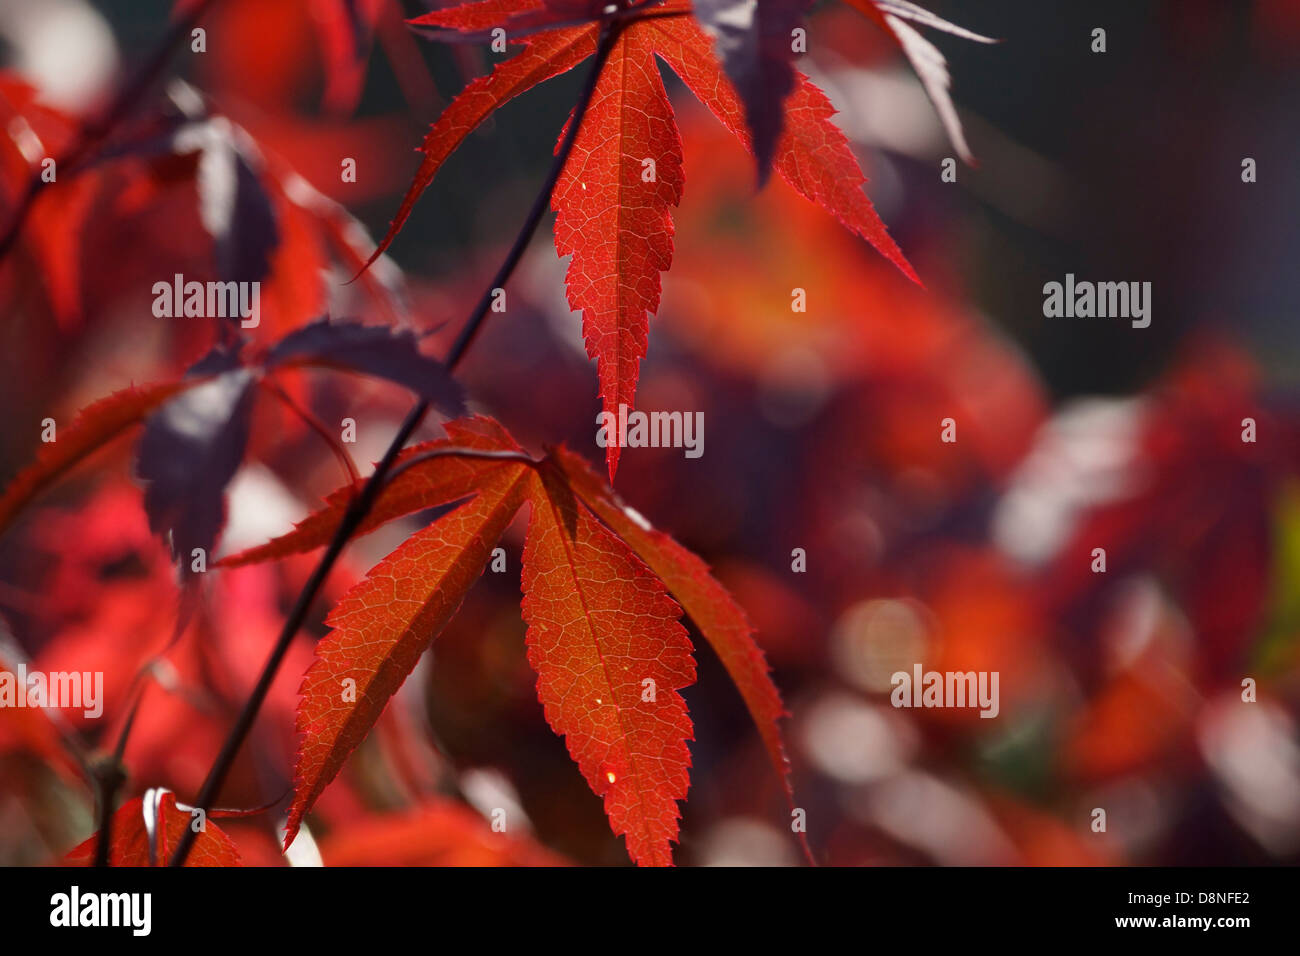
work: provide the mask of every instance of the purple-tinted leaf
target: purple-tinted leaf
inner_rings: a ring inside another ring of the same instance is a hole
[[[907,0],[874,0],[877,6],[886,14],[908,19],[926,26],[969,40],[985,43],[995,43],[999,41],[966,29],[950,22]]]
[[[170,86],[168,107],[136,128],[131,136],[99,152],[92,161],[97,164],[133,155],[150,159],[171,155],[198,155],[196,179],[200,220],[212,238],[215,269],[220,281],[257,282],[269,275],[271,258],[281,239],[271,198],[261,181],[263,162],[257,145],[245,130],[224,117],[211,115],[203,97],[190,86],[178,81]]]
[[[167,539],[184,578],[191,574],[193,549],[200,548],[210,556],[225,519],[224,490],[242,461],[248,440],[254,372],[242,365],[237,350],[215,349],[193,366],[187,376],[215,376],[169,401],[148,419],[138,447],[136,474],[146,485],[144,500],[151,530]]]
[[[220,116],[202,122],[189,124],[178,131],[173,146],[179,154],[198,150],[197,187],[201,222],[213,238],[217,276],[221,281],[259,282],[269,273],[271,257],[280,242],[279,230],[270,198],[259,177],[261,162],[256,147],[242,130]]]
[[[714,40],[718,55],[728,76],[742,101],[758,166],[759,184],[764,184],[769,174],[784,123],[784,101],[794,87],[793,57],[794,49],[793,30],[801,24],[812,0],[695,0],[695,16]]]
[[[994,43],[998,41],[955,25],[906,0],[871,0],[883,16],[883,21],[912,65],[936,111],[952,144],[965,163],[974,165],[974,158],[966,141],[962,127],[949,93],[951,82],[946,61],[941,52],[905,20],[909,20],[966,39],[983,43]]]
[[[265,364],[268,369],[288,365],[314,365],[359,372],[403,385],[430,402],[443,413],[455,417],[464,413],[464,397],[462,389],[451,376],[443,363],[420,352],[417,337],[410,331],[399,331],[383,326],[367,326],[351,322],[331,322],[325,319],[289,333],[269,352]]]
[[[201,224],[212,237],[215,268],[219,281],[257,282],[269,275],[271,258],[281,239],[271,198],[261,180],[262,160],[256,145],[246,131],[223,117],[208,116],[202,97],[182,83],[172,89],[173,106],[134,131],[133,135],[97,153],[90,164],[97,165],[129,156],[150,159],[171,155],[198,155],[196,179]]]

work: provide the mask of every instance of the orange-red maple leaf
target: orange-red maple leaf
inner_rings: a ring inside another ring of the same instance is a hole
[[[704,562],[667,535],[650,527],[643,517],[628,508],[580,457],[560,447],[553,452],[552,460],[561,469],[576,494],[651,568],[681,605],[718,656],[742,696],[785,791],[790,807],[795,808],[789,766],[780,730],[780,721],[786,714],[779,691],[771,678],[765,656],[753,639],[753,630],[742,608],[712,575]],[[803,832],[799,834],[801,845],[810,862],[813,858]]]
[[[633,408],[640,363],[647,353],[649,316],[658,311],[661,289],[660,273],[671,265],[673,226],[669,210],[680,202],[684,183],[681,144],[673,114],[654,56],[653,33],[633,26],[619,37],[601,74],[573,151],[552,194],[552,208],[556,211],[555,242],[559,256],[572,256],[566,275],[569,307],[583,313],[583,330],[588,356],[596,360],[603,408],[617,416],[621,405]],[[621,444],[613,439],[605,448],[611,480],[617,468]]]
[[[557,470],[545,468],[533,479],[532,510],[524,549],[522,580],[529,661],[538,674],[538,694],[551,727],[566,738],[567,748],[595,793],[601,796],[614,833],[624,836],[631,859],[642,865],[670,865],[678,828],[677,801],[685,798],[689,782],[691,724],[679,690],[695,681],[695,667],[687,634],[678,621],[681,610],[646,566],[578,501]]]
[[[517,463],[486,478],[473,498],[411,537],[372,569],[364,580],[346,594],[326,621],[334,629],[317,647],[316,658],[303,679],[296,726],[302,738],[295,767],[295,793],[286,828],[285,847],[293,841],[303,816],[368,732],[429,644],[456,612],[465,594],[483,571],[494,545],[523,502],[528,466]]]
[[[494,544],[525,500],[531,506],[522,572],[529,661],[538,674],[538,690],[549,724],[561,735],[592,789],[603,797],[613,830],[626,838],[629,855],[640,864],[669,864],[678,824],[677,802],[687,794],[691,724],[678,691],[695,679],[690,643],[678,620],[683,604],[735,679],[786,788],[789,775],[778,724],[784,708],[743,612],[698,558],[629,514],[605,483],[575,456],[558,448],[542,461],[527,460],[498,423],[474,417],[447,425],[451,440],[429,443],[407,452],[400,472],[380,496],[369,528],[409,513],[467,498],[464,502],[398,547],[349,592],[328,619],[335,630],[321,642],[303,685],[297,725],[304,738],[295,773],[297,785],[286,838],[291,840],[304,815],[374,723],[421,653],[442,629],[486,564]],[[267,560],[326,544],[354,487],[330,494],[327,505],[280,539],[230,559],[232,564]]]
[[[795,88],[785,102],[786,124],[776,149],[775,168],[799,193],[832,213],[850,230],[868,241],[911,279],[921,281],[891,237],[862,188],[867,181],[843,132],[830,120],[836,111],[824,93],[803,74],[797,71]],[[655,50],[701,101],[731,131],[749,145],[743,103],[720,71],[706,35],[692,19],[677,18],[646,21],[645,28],[656,32]]]
[[[695,21],[685,0],[653,4],[652,16],[628,21],[620,30],[551,201],[558,214],[554,239],[560,256],[572,255],[567,275],[569,307],[582,313],[587,353],[596,360],[604,410],[617,416],[620,405],[633,406],[640,361],[646,355],[649,317],[659,308],[660,274],[671,265],[673,226],[669,210],[680,201],[684,185],[680,139],[655,57],[665,61],[748,148],[752,146],[743,105],[719,63],[712,41]],[[786,103],[784,131],[776,146],[775,168],[803,195],[826,208],[898,266],[909,278],[920,281],[861,189],[866,181],[845,137],[831,121],[834,110],[826,96],[800,73]],[[533,86],[573,67],[595,53],[600,26],[595,22],[524,34],[524,51],[498,65],[491,75],[473,80],[431,128],[422,148],[424,159],[372,261],[386,250],[447,157],[495,109]],[[524,24],[535,30],[543,0],[486,0],[420,16],[412,23],[470,33]],[[621,452],[617,436],[611,435],[606,461],[612,481]]]
[[[164,790],[149,790],[144,796],[133,799],[122,805],[114,814],[109,847],[109,865],[119,867],[166,866],[173,850],[187,829],[196,824],[194,816],[189,810],[178,805],[173,794]],[[207,818],[184,864],[190,867],[224,867],[241,865],[240,857],[233,841]],[[94,859],[98,837],[97,833],[69,852],[63,861],[68,865],[89,865]]]

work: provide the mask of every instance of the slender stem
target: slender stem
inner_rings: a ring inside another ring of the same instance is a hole
[[[411,410],[360,493],[350,502],[328,547],[296,601],[255,686],[224,743],[201,789],[194,806],[205,811],[210,810],[253,724],[293,640],[304,621],[311,604],[344,547],[368,515],[384,485],[398,455],[430,409],[428,401],[421,401]],[[602,27],[592,66],[572,115],[567,132],[556,154],[548,176],[507,256],[448,352],[446,364],[453,371],[466,353],[490,309],[494,289],[503,287],[516,267],[549,206],[552,193],[571,152],[581,123],[594,95],[596,84],[620,31],[620,24],[605,22]],[[182,867],[198,835],[191,827],[186,829],[169,864]]]
[[[60,175],[66,177],[84,160],[88,159],[99,145],[126,117],[162,73],[176,46],[181,43],[217,0],[195,0],[173,22],[153,53],[121,88],[106,108],[95,118],[87,121],[80,127],[70,147],[56,162],[55,167]],[[18,201],[0,238],[0,261],[9,252],[21,231],[36,200],[49,184],[38,174],[32,176]]]
[[[414,466],[430,460],[445,457],[456,457],[461,458],[516,461],[532,465],[536,464],[535,460],[526,453],[506,450],[491,450],[451,447],[432,450],[412,457],[404,461],[390,472],[385,486],[391,486],[397,477]]]
[[[101,757],[96,767],[96,782],[95,786],[98,817],[98,825],[94,863],[95,868],[110,866],[109,855],[112,833],[112,825],[118,791],[127,780],[120,758],[115,755]],[[127,729],[134,720],[135,710],[134,707],[127,721]],[[119,750],[125,739],[125,733],[119,743]]]
[[[97,806],[99,823],[95,847],[94,867],[99,868],[110,866],[110,847],[116,788],[111,789],[104,783],[100,782],[96,784],[97,794]]]
[[[409,412],[385,454],[359,495],[351,501],[330,544],[296,601],[254,688],[236,720],[202,786],[194,806],[206,812],[212,807],[240,749],[254,722],[293,640],[305,619],[311,604],[342,550],[368,513],[396,456],[429,411],[429,403],[423,400]],[[171,860],[171,866],[182,866],[198,834],[192,828],[187,828]]]
[[[166,652],[177,643],[184,632],[187,620],[187,611],[182,607],[170,641],[166,647],[147,661],[136,673],[128,691],[131,704],[111,755],[99,757],[94,766],[94,783],[98,816],[97,838],[94,866],[110,866],[109,855],[112,826],[118,793],[127,780],[124,758],[126,748],[142,704],[152,670]]]
[[[112,826],[118,793],[128,779],[123,757],[153,670],[167,652],[176,645],[186,630],[197,599],[197,592],[183,592],[171,638],[167,645],[147,661],[136,673],[128,690],[131,704],[111,755],[94,757],[87,765],[95,794],[98,822],[94,866],[99,867],[109,866]]]
[[[286,406],[311,428],[328,446],[338,461],[344,473],[346,482],[351,486],[355,486],[360,480],[360,476],[349,454],[326,427],[311,413],[297,404],[288,393],[269,377],[262,378],[262,384]]]

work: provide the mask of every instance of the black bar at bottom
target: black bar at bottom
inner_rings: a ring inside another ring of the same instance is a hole
[[[282,940],[291,944],[369,945],[410,932],[434,945],[467,934],[495,944],[511,936],[620,948],[628,933],[667,945],[688,938],[811,933],[810,944],[827,932],[845,933],[867,946],[886,941],[929,943],[940,940],[1044,942],[1080,938],[1185,939],[1193,934],[1226,944],[1260,930],[1284,933],[1296,918],[1294,869],[939,869],[935,868],[776,870],[462,870],[354,869],[104,870],[48,868],[0,871],[0,920],[7,943],[42,937],[143,944],[243,944]]]

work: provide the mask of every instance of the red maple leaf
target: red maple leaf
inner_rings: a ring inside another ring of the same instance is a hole
[[[496,422],[478,417],[450,424],[451,439],[425,443],[404,453],[365,530],[412,512],[463,501],[379,562],[342,600],[327,620],[334,629],[320,644],[302,685],[297,726],[304,738],[295,769],[296,789],[285,840],[292,841],[305,814],[367,733],[422,653],[447,623],[489,560],[493,546],[524,503],[530,507],[522,574],[528,653],[547,720],[562,736],[592,790],[603,797],[613,830],[626,838],[629,855],[640,864],[669,864],[678,826],[677,802],[686,796],[692,728],[679,690],[695,680],[691,645],[678,619],[684,607],[723,661],[748,706],[789,795],[788,768],[777,722],[785,711],[744,614],[698,559],[633,515],[580,459],[559,448],[539,462],[528,457]],[[333,492],[324,508],[266,546],[226,559],[229,566],[274,558],[323,545],[337,526],[354,487]]]
[[[695,667],[685,629],[677,622],[681,612],[661,583],[616,535],[604,529],[555,469],[543,469],[533,479],[530,522],[523,557],[523,614],[528,626],[528,659],[539,675],[538,693],[551,727],[565,736],[568,749],[593,791],[601,796],[614,833],[625,835],[629,854],[638,864],[669,865],[678,826],[677,801],[685,798],[689,782],[691,724],[678,690],[694,682]]]
[[[670,213],[683,192],[682,151],[673,112],[661,79],[657,59],[665,62],[749,149],[752,143],[743,103],[719,63],[713,42],[697,23],[684,0],[652,5],[654,16],[628,20],[619,31],[551,203],[558,215],[554,239],[560,256],[572,255],[567,275],[569,307],[582,313],[587,354],[596,360],[604,410],[617,415],[620,404],[633,407],[640,362],[647,352],[649,316],[659,309],[660,274],[671,265],[673,226]],[[601,26],[595,21],[546,29],[550,22],[570,24],[573,11],[536,0],[485,0],[417,17],[413,24],[474,34],[503,26],[515,38],[524,26],[524,51],[498,65],[491,75],[473,80],[434,124],[422,145],[423,161],[372,261],[387,249],[447,157],[489,115],[507,101],[543,81],[572,68],[595,53]],[[835,111],[826,96],[804,76],[796,72],[794,90],[785,101],[783,130],[775,148],[775,169],[805,197],[819,203],[919,283],[916,275],[862,190],[865,178],[843,133],[830,121]],[[616,472],[621,447],[615,439],[606,448],[611,480]]]

